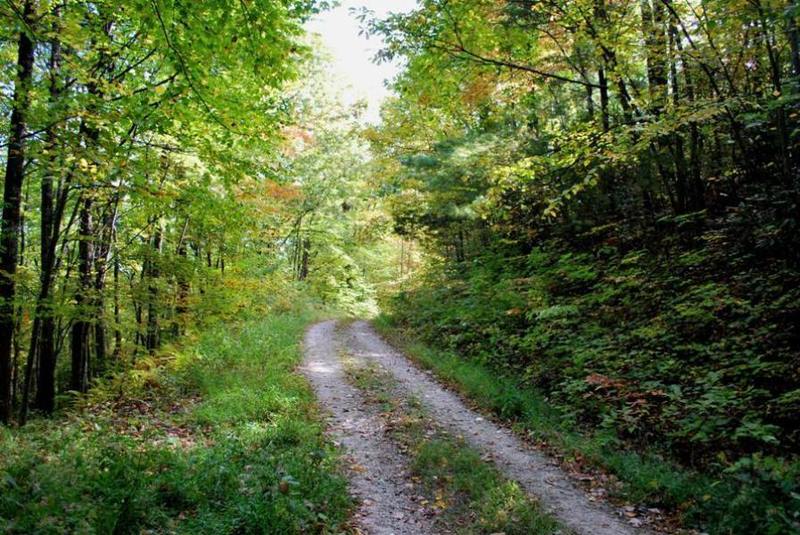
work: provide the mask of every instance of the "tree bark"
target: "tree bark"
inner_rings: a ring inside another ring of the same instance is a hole
[[[105,367],[107,362],[107,350],[104,293],[105,289],[109,257],[112,241],[116,226],[119,202],[119,193],[116,193],[105,213],[102,225],[98,233],[99,241],[96,247],[95,262],[94,299],[93,306],[96,316],[94,326],[95,364],[94,375],[99,375]]]
[[[798,10],[800,12],[800,5],[797,0],[793,0],[790,4],[786,17],[787,34],[790,45],[792,68],[796,86],[800,86],[800,33],[798,30],[796,19]]]
[[[56,158],[58,140],[55,125],[47,130],[47,148],[50,156],[41,184],[40,261],[41,265],[40,288],[36,309],[36,319],[38,323],[32,334],[29,354],[38,354],[39,361],[35,407],[48,414],[54,410],[56,357],[55,352],[55,326],[51,302],[51,287],[54,280],[55,253],[63,210],[60,199],[58,209],[55,205],[53,186],[58,164]],[[61,94],[59,82],[62,49],[60,40],[56,37],[51,42],[51,53],[49,63],[49,96],[51,105],[55,105],[59,102]],[[59,8],[55,7],[54,32],[57,36],[59,29]],[[26,403],[21,414],[26,415]]]
[[[661,114],[666,104],[667,94],[666,45],[666,36],[664,24],[663,5],[658,1],[651,5],[649,0],[640,0],[640,5],[642,21],[642,35],[645,45],[645,59],[647,71],[650,100],[650,111],[657,116]]]
[[[675,131],[672,136],[676,175],[676,191],[679,204],[683,210],[694,210],[698,209],[695,202],[693,192],[690,186],[691,181],[689,167],[686,157],[684,138],[679,131]],[[680,54],[680,36],[674,21],[671,16],[668,26],[669,50],[669,57],[668,61],[671,81],[672,101],[674,108],[679,108],[681,99],[681,90],[678,66]]]
[[[75,297],[78,318],[73,322],[71,341],[71,355],[72,361],[71,384],[72,389],[79,392],[84,392],[88,390],[91,350],[90,340],[96,320],[93,316],[96,312],[97,299],[93,274],[95,259],[95,242],[93,218],[94,201],[91,191],[86,193],[81,202],[80,219],[79,262],[79,285]],[[92,157],[92,161],[96,164],[100,133],[96,125],[84,119],[80,129]],[[88,107],[89,111],[96,111],[95,101],[103,99],[103,93],[95,80],[87,83],[87,93],[95,99],[89,102]],[[113,62],[105,50],[101,50],[97,65],[98,69],[108,68]],[[106,22],[103,27],[105,33],[110,36],[112,22]],[[92,46],[97,45],[93,41]]]
[[[185,271],[188,267],[187,249],[185,245],[181,244],[177,251],[178,256],[183,260],[182,265],[180,266],[177,278],[176,316],[173,326],[173,333],[176,338],[183,334],[187,319],[189,309],[188,304],[190,289],[189,277]]]
[[[15,277],[18,263],[19,232],[21,216],[21,194],[24,177],[25,151],[24,141],[27,127],[27,114],[30,104],[30,89],[34,60],[34,44],[24,26],[18,38],[17,77],[15,82],[4,184],[2,220],[0,227],[0,422],[7,423],[11,417],[12,407],[11,390],[12,366],[12,339],[15,321],[14,304],[16,293]],[[26,0],[23,9],[23,25],[27,26],[32,23],[34,8],[32,0]]]
[[[163,243],[163,233],[160,220],[157,225],[155,234],[153,237],[151,254],[153,258],[149,261],[148,284],[148,308],[146,342],[145,345],[149,353],[153,353],[160,345],[159,317],[158,302],[158,280],[160,276],[159,259]]]
[[[309,274],[309,264],[311,244],[310,239],[307,237],[303,238],[301,243],[302,251],[300,260],[299,273],[298,279],[302,281],[306,280]]]
[[[120,298],[120,283],[119,279],[120,273],[120,268],[119,251],[116,247],[116,231],[113,236],[114,250],[114,268],[113,272],[114,292],[113,314],[114,316],[114,344],[113,357],[115,361],[119,361],[122,354],[122,340],[121,321]]]
[[[601,67],[598,71],[598,79],[600,88],[601,121],[604,133],[610,131],[609,101],[609,97],[608,84],[604,68]]]
[[[760,0],[754,0],[754,4],[757,9],[762,30],[763,40],[770,66],[770,78],[774,95],[781,95],[783,91],[780,60],[773,40],[774,34],[770,31],[770,27],[764,7]],[[780,105],[773,112],[775,122],[777,130],[779,157],[780,155],[782,178],[788,189],[792,187],[794,179],[791,171],[789,148],[790,143],[788,127],[786,123],[786,114],[784,106]]]
[[[75,296],[76,307],[78,315],[72,326],[71,337],[71,389],[78,392],[86,392],[88,388],[88,372],[90,352],[90,339],[92,323],[89,317],[89,311],[91,307],[92,276],[93,250],[92,200],[88,197],[83,199],[80,214],[80,237],[78,257],[79,287]]]

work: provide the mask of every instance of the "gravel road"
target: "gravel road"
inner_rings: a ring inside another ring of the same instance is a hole
[[[330,431],[341,444],[354,463],[351,473],[351,485],[354,494],[362,502],[357,521],[364,532],[377,535],[433,534],[432,522],[415,505],[407,492],[407,459],[389,439],[380,416],[365,401],[359,391],[348,383],[342,369],[340,354],[347,354],[361,361],[374,360],[395,377],[401,391],[418,398],[436,423],[453,434],[459,436],[493,462],[506,477],[517,482],[568,529],[578,534],[601,535],[644,534],[647,530],[631,527],[620,512],[605,504],[593,502],[552,459],[525,444],[506,428],[486,419],[466,405],[459,396],[442,386],[382,339],[367,322],[360,321],[341,327],[330,321],[315,325],[307,333],[305,344],[306,357],[302,370],[312,383],[321,404],[330,414]]]

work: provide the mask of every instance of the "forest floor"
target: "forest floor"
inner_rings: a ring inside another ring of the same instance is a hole
[[[472,532],[618,534],[646,532],[645,522],[606,502],[601,497],[580,487],[579,478],[562,469],[555,460],[523,442],[510,430],[487,419],[484,415],[468,407],[463,400],[382,340],[368,323],[359,321],[347,324],[330,321],[314,325],[306,334],[305,361],[300,371],[309,379],[323,408],[330,412],[329,431],[347,455],[352,491],[361,504],[355,518],[357,527],[370,534],[390,534]]]

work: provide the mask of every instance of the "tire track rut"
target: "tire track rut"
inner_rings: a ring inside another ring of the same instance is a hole
[[[309,330],[306,339],[306,359],[302,370],[312,383],[322,405],[332,413],[331,430],[361,469],[353,471],[351,480],[354,494],[363,500],[359,516],[362,529],[371,534],[419,535],[435,533],[432,522],[416,508],[403,483],[408,477],[408,459],[392,443],[385,431],[385,425],[379,414],[369,407],[358,390],[347,383],[338,354],[339,349],[362,361],[375,361],[394,376],[401,391],[418,398],[432,418],[447,431],[464,437],[465,441],[483,454],[509,479],[516,481],[568,530],[581,535],[645,535],[649,530],[630,526],[618,511],[606,504],[593,502],[552,459],[525,444],[509,430],[483,418],[480,414],[466,406],[459,396],[443,387],[382,339],[367,322],[357,321],[337,332],[336,321],[316,325]]]
[[[339,356],[335,321],[329,321],[315,325],[307,332],[305,340],[305,360],[300,370],[310,381],[322,406],[330,413],[329,431],[340,445],[344,447],[350,465],[349,472],[352,493],[361,503],[355,519],[359,529],[371,535],[418,535],[435,533],[431,521],[422,514],[414,503],[404,483],[408,480],[408,459],[388,438],[383,419],[364,399],[360,391],[348,383]]]

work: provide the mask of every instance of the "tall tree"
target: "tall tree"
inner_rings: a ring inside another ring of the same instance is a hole
[[[11,416],[12,338],[14,333],[16,284],[15,277],[17,271],[21,217],[22,189],[25,173],[25,146],[34,59],[34,44],[31,33],[33,29],[35,8],[33,0],[26,0],[19,15],[20,30],[17,45],[17,69],[10,121],[10,133],[5,173],[2,218],[0,222],[0,422],[8,422]]]

